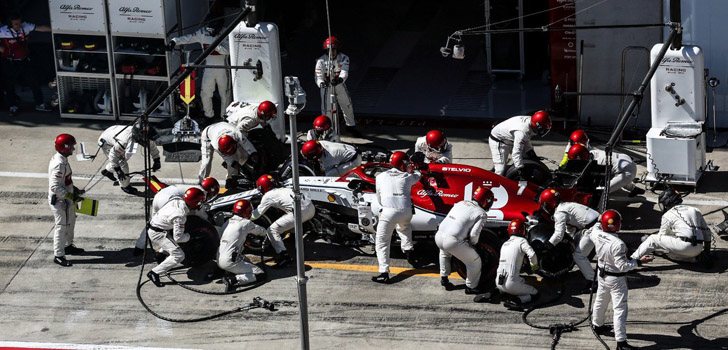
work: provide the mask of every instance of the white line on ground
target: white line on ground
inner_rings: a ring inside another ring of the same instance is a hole
[[[63,343],[48,343],[26,342],[4,342],[0,341],[0,349],[8,348],[15,349],[46,349],[91,350],[124,350],[133,349],[156,350],[183,350],[179,348],[162,348],[142,347],[136,346],[132,347],[108,345],[77,344]]]
[[[0,171],[0,177],[23,178],[36,178],[47,179],[49,174],[45,173],[19,172],[12,172]],[[158,180],[171,183],[183,183],[183,179],[179,178],[161,178]],[[79,180],[86,180],[92,177],[88,174],[74,174],[72,178]],[[195,177],[190,177],[185,182],[189,184],[193,184]]]

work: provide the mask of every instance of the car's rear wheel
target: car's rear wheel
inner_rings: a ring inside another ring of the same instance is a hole
[[[207,221],[197,216],[191,215],[186,218],[185,232],[189,234],[190,240],[187,242],[179,244],[185,254],[185,258],[182,264],[186,266],[199,266],[215,259],[219,245],[219,237],[217,231],[213,225]]]
[[[482,265],[481,270],[481,274],[478,289],[483,290],[489,290],[495,287],[495,277],[499,259],[499,250],[502,243],[495,232],[488,230],[484,230],[481,234],[478,244],[474,247],[476,251],[480,256]],[[465,279],[467,275],[467,270],[465,264],[461,261],[453,256],[451,262],[452,269],[461,277]]]
[[[505,177],[515,181],[524,180],[539,184],[548,184],[552,178],[552,175],[550,170],[542,161],[527,159],[522,160],[523,166],[520,177],[515,167],[511,166],[507,169]]]

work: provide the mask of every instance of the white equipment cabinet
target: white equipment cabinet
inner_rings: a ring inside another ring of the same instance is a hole
[[[49,0],[53,44],[57,75],[57,85],[61,118],[107,119],[111,120],[115,119],[114,88],[112,81],[110,46],[107,27],[107,14],[104,0],[78,0],[71,2],[60,0]]]
[[[172,76],[180,68],[179,56],[165,50],[168,39],[177,34],[177,11],[183,14],[183,26],[192,28],[183,31],[186,33],[196,29],[202,18],[207,12],[207,1],[187,0],[179,1],[182,8],[177,9],[178,0],[108,0],[111,41],[113,54],[112,58],[115,75],[114,83],[117,91],[117,101],[120,120],[132,120],[142,113],[155,96],[168,87]],[[159,121],[170,118],[175,114],[174,93],[150,115],[150,120]]]
[[[668,50],[651,81],[651,94],[652,124],[647,136],[647,166],[648,170],[647,181],[655,182],[663,178],[670,183],[696,186],[705,166],[705,134],[703,130],[705,118],[705,86],[703,53],[699,47],[687,45],[678,50]],[[656,44],[651,51],[651,60],[655,59],[663,44]]]

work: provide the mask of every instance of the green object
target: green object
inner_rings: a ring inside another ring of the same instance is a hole
[[[75,212],[81,214],[92,216],[97,216],[98,212],[99,201],[94,199],[86,198],[81,198],[81,199],[76,206]]]

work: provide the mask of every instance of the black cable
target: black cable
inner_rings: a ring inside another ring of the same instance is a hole
[[[197,293],[209,295],[227,295],[236,294],[248,291],[254,289],[263,285],[267,283],[268,279],[263,280],[254,282],[254,283],[243,286],[243,288],[230,292],[223,292],[209,291],[188,286],[180,282],[173,278],[171,274],[168,274],[166,277],[168,278],[177,285],[183,288]]]

